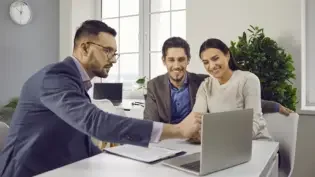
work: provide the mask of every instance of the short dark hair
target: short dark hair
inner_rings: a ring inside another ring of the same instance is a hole
[[[77,43],[78,40],[83,37],[92,36],[96,36],[101,32],[109,33],[115,37],[117,34],[115,30],[115,29],[112,28],[108,26],[108,25],[101,21],[95,20],[87,20],[86,22],[85,20],[77,30],[75,34],[74,41],[74,48],[76,47]]]
[[[167,50],[170,48],[183,48],[189,60],[191,58],[190,49],[190,47],[186,40],[185,40],[180,37],[172,37],[168,39],[164,42],[162,49],[162,54],[164,58],[165,58],[167,54]]]
[[[201,59],[201,53],[210,48],[214,48],[219,50],[226,55],[227,54],[229,53],[230,55],[229,66],[232,71],[238,70],[240,69],[230,51],[226,44],[220,40],[215,38],[210,38],[203,42],[200,48],[199,52],[199,56]]]

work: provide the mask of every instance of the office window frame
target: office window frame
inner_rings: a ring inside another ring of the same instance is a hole
[[[138,16],[139,24],[139,28],[138,43],[139,41],[138,51],[128,52],[120,52],[120,47],[118,52],[120,55],[120,57],[115,65],[119,66],[118,67],[118,72],[116,77],[115,82],[121,82],[124,84],[124,90],[132,90],[133,84],[135,82],[136,78],[135,79],[134,81],[123,82],[121,80],[121,75],[122,77],[121,70],[121,60],[123,55],[138,54],[139,56],[139,64],[138,62],[139,72],[138,70],[139,75],[137,77],[143,75],[142,67],[142,54],[141,56],[142,50],[141,52],[142,41],[140,35],[143,32],[139,31],[141,30],[141,20],[142,8],[141,0],[139,0],[139,10],[138,14],[125,15],[121,15],[120,12],[120,8],[121,8],[120,4],[120,0],[118,0],[118,15],[114,17],[109,17],[103,18],[102,13],[103,9],[102,8],[103,2],[102,0],[98,0],[98,2],[96,5],[98,10],[99,10],[97,19],[104,21],[108,20],[117,19],[118,21],[118,29],[114,29],[118,32],[119,35],[115,37],[118,44],[119,46],[121,41],[121,36],[120,34],[121,30],[120,26],[120,22],[122,18],[134,17]],[[111,82],[105,79],[97,78],[96,78],[94,82]]]
[[[307,23],[311,20],[307,20],[312,16],[308,14],[308,0],[302,0],[301,3],[301,106],[300,111],[307,111],[308,113],[313,112],[315,111],[315,100],[314,102],[309,100],[311,96],[315,96],[315,92],[313,89],[314,93],[311,90],[311,85],[313,81],[312,81],[308,79],[312,77],[309,75],[314,75],[315,73],[311,74],[313,70],[309,71],[308,66],[310,66],[311,59],[308,52],[311,52],[307,49],[311,48],[307,45],[312,45],[308,43],[308,38],[307,33],[309,32],[308,30],[308,26],[311,25]],[[315,47],[314,45],[313,48]]]
[[[152,79],[150,71],[151,65],[151,58],[150,54],[153,53],[161,53],[162,47],[161,45],[159,51],[150,51],[151,34],[150,32],[151,28],[150,15],[152,14],[163,13],[170,13],[170,24],[172,24],[172,12],[174,12],[185,11],[185,21],[186,19],[186,5],[184,9],[180,9],[172,10],[172,0],[170,0],[170,9],[166,11],[161,11],[153,12],[151,13],[151,0],[139,0],[139,53],[139,77],[143,77],[144,76],[147,78]],[[103,22],[102,13],[102,0],[98,0],[96,4],[98,12],[97,13],[97,19],[102,20]],[[104,79],[96,78],[95,77],[94,82],[106,82],[106,80]],[[124,90],[130,90],[134,89],[131,85],[127,85],[127,87],[126,88],[124,83]],[[172,30],[172,25],[170,25],[170,36],[168,37],[174,36],[171,34]],[[117,81],[120,77],[120,72],[118,72]],[[186,0],[182,2],[186,4]],[[186,35],[182,38],[186,39]],[[186,21],[185,23],[185,30],[186,28]],[[121,65],[120,64],[119,61],[117,64]],[[161,63],[162,65],[162,61],[161,59]],[[118,71],[120,70],[119,68]]]
[[[173,10],[172,7],[172,1],[174,0],[170,0],[170,9],[168,10],[164,10],[153,12],[151,12],[151,0],[144,0],[144,14],[145,12],[144,19],[144,50],[143,57],[145,58],[149,58],[149,60],[147,60],[143,61],[145,66],[148,66],[144,68],[144,73],[146,77],[152,79],[154,76],[151,75],[151,67],[152,59],[150,54],[153,53],[160,53],[161,57],[162,51],[162,45],[160,46],[160,50],[153,51],[152,52],[150,48],[151,44],[151,17],[150,19],[151,14],[157,14],[170,13],[170,26],[169,31],[170,29],[170,36],[168,37],[174,36],[172,33],[172,14],[175,12],[179,12],[184,11],[185,13],[185,30],[187,29],[186,26],[187,26],[186,21],[186,15],[187,9],[186,5],[187,5],[186,1],[182,1],[185,2],[185,8],[183,9],[179,9]],[[181,36],[185,39],[186,39],[186,35],[187,33],[185,31],[185,36]],[[161,58],[161,64],[164,64],[162,63],[162,59]],[[166,69],[165,67],[165,71],[166,73]]]

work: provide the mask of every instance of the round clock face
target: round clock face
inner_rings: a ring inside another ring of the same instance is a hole
[[[20,1],[15,1],[17,2],[13,2],[10,7],[10,15],[13,21],[18,24],[20,25],[24,25],[29,23],[31,19],[32,15],[31,14],[31,10],[29,6],[26,2]]]

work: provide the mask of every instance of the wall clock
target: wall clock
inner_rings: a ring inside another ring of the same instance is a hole
[[[29,5],[26,1],[20,0],[13,2],[10,6],[10,16],[13,21],[17,24],[21,25],[25,25],[29,23],[30,22],[32,18],[32,14],[31,9]]]

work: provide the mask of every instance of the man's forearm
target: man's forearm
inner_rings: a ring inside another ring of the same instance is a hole
[[[163,124],[163,128],[161,127],[163,131],[161,133],[160,140],[167,139],[174,139],[174,138],[178,139],[182,139],[191,138],[196,132],[200,131],[202,118],[202,114],[200,113],[191,112],[184,120],[177,124]]]
[[[182,134],[178,125],[168,124],[164,124],[163,126],[163,130],[161,135],[160,140],[169,139],[175,139],[179,138],[180,139],[185,137]]]
[[[279,103],[272,101],[263,100],[261,101],[262,109],[262,113],[272,113],[279,112]]]

